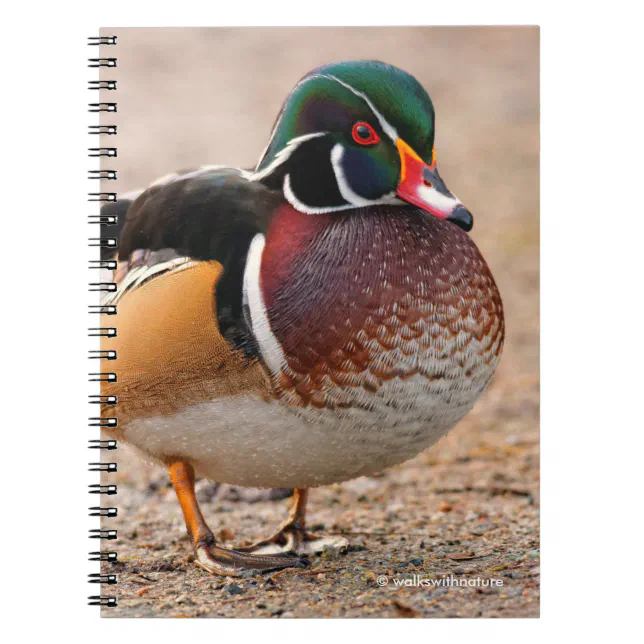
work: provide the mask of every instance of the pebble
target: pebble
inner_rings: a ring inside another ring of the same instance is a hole
[[[495,525],[490,523],[483,523],[472,528],[471,533],[477,536],[481,536],[491,529],[495,529]]]
[[[234,536],[233,532],[229,529],[228,528],[224,528],[217,533],[217,537],[219,541],[230,541],[234,540]]]
[[[344,484],[345,488],[350,490],[355,493],[359,495],[372,490],[378,490],[380,486],[380,483],[371,478],[363,477],[349,481]]]
[[[224,587],[224,591],[226,591],[232,595],[236,595],[243,594],[244,590],[243,588],[238,585],[234,584],[230,584],[230,585]]]

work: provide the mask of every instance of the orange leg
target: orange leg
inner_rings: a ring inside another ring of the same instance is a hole
[[[182,509],[188,533],[192,540],[196,558],[196,564],[209,571],[220,575],[235,576],[247,571],[265,571],[291,567],[304,567],[309,563],[300,557],[281,554],[273,555],[255,555],[222,548],[216,545],[214,535],[207,525],[197,502],[194,489],[195,478],[193,466],[185,462],[177,461],[171,463],[168,467],[169,474]]]

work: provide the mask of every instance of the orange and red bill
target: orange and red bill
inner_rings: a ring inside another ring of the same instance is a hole
[[[473,226],[473,218],[471,214],[463,205],[460,200],[448,190],[437,171],[435,149],[433,153],[431,166],[427,164],[405,141],[399,138],[396,142],[401,161],[401,170],[400,179],[397,190],[397,195],[404,200],[439,218],[453,222],[465,231],[470,231]]]

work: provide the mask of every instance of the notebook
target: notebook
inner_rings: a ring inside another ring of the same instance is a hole
[[[91,493],[91,603],[106,617],[254,617],[258,618],[529,617],[539,615],[538,242],[539,30],[535,27],[350,27],[344,28],[105,28],[88,40],[91,132],[97,136],[89,154],[90,243],[97,253],[90,265],[91,369],[90,468],[97,475]]]

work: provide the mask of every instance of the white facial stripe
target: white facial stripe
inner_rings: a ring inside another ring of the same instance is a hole
[[[334,76],[321,74],[316,74],[305,77],[297,84],[291,93],[295,92],[301,85],[316,78],[324,78],[337,82],[359,97],[363,99],[377,119],[382,129],[394,143],[399,138],[396,129],[388,123],[384,117],[377,109],[369,98],[363,93],[357,90],[348,84]],[[258,180],[268,175],[278,165],[287,159],[292,154],[292,150],[287,154],[289,155],[276,164],[277,157],[290,145],[301,140],[307,140],[306,137],[312,138],[326,133],[316,133],[295,138],[288,142],[284,149],[277,154],[275,160],[264,170],[260,173],[254,173],[251,180]],[[273,129],[268,143],[262,153],[256,167],[260,165],[278,129],[281,122],[281,117],[276,123]]]
[[[447,215],[452,212],[457,205],[461,204],[461,201],[455,197],[449,197],[440,193],[434,188],[422,184],[417,187],[416,193],[419,199],[428,204],[437,210],[442,214]]]
[[[271,132],[269,140],[261,155],[257,164],[256,168],[260,165],[264,158],[278,130],[283,117],[283,113],[281,111],[275,124]],[[320,77],[319,75],[312,76],[306,77],[298,82],[291,92],[291,95],[302,85],[307,82],[312,78]]]
[[[357,207],[379,204],[388,204],[399,203],[398,197],[393,193],[389,193],[376,200],[370,200],[360,196],[351,188],[346,178],[341,161],[345,151],[341,144],[336,144],[331,151],[331,162],[339,192],[348,203],[340,206],[317,207],[308,205],[301,201],[294,193],[292,188],[289,174],[285,175],[283,183],[283,193],[288,202],[297,210],[306,214],[321,214],[346,210]],[[251,181],[258,181],[270,175],[278,167],[290,158],[299,145],[308,140],[329,134],[326,132],[316,132],[291,139],[275,156],[272,162],[263,170],[248,174],[247,178]],[[384,133],[395,143],[399,138],[396,130],[391,126],[366,95],[336,77],[329,75],[316,74],[307,77],[298,83],[294,90],[304,83],[316,78],[324,78],[338,83],[362,99],[367,105],[378,121]],[[260,165],[278,129],[279,121],[273,129],[269,142],[261,156],[258,166]]]
[[[393,203],[398,201],[394,193],[389,193],[376,200],[371,200],[358,195],[350,186],[346,178],[342,164],[342,159],[344,155],[344,147],[338,143],[331,149],[331,161],[338,188],[343,198],[352,205],[357,207],[378,204]]]
[[[330,159],[339,192],[347,204],[338,206],[316,207],[307,205],[296,196],[292,188],[289,173],[284,177],[283,192],[286,199],[295,209],[302,213],[311,215],[342,211],[371,205],[394,204],[399,204],[400,200],[395,193],[389,193],[376,200],[370,200],[360,196],[351,188],[346,178],[342,164],[344,149],[341,144],[336,144],[331,151]]]
[[[322,207],[317,207],[309,206],[298,199],[292,189],[290,182],[290,175],[288,174],[284,177],[283,188],[283,193],[288,202],[298,211],[308,215],[322,214],[341,211],[355,208],[355,205],[349,203],[345,205]]]
[[[258,343],[262,357],[272,374],[279,374],[286,364],[286,360],[280,344],[271,329],[261,289],[260,277],[261,263],[265,241],[264,235],[259,233],[251,240],[244,273],[243,288],[243,302],[247,306],[251,321],[251,329]]]
[[[363,93],[357,90],[348,84],[333,76],[322,76],[322,77],[331,79],[337,82],[364,100],[378,120],[382,129],[395,144],[398,138],[398,134],[395,128],[389,124],[382,114],[379,112],[369,98]]]
[[[272,162],[265,168],[262,171],[253,173],[247,178],[251,181],[258,181],[271,174],[275,169],[286,161],[295,151],[301,143],[327,134],[327,132],[316,132],[296,137],[288,141],[284,148],[277,152]]]

